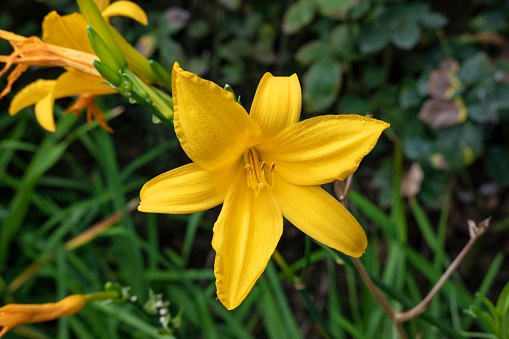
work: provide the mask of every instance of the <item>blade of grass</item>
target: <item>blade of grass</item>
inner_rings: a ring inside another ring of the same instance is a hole
[[[70,143],[66,140],[59,142],[58,136],[69,130],[76,121],[76,118],[67,118],[73,115],[68,115],[58,120],[57,128],[61,132],[50,136],[46,135],[32,158],[28,167],[23,176],[21,187],[15,194],[10,203],[8,208],[9,214],[4,221],[3,226],[0,232],[0,272],[3,272],[7,259],[12,238],[15,236],[21,226],[27,212],[31,198],[41,176],[59,160]]]
[[[333,319],[342,318],[341,305],[337,287],[337,282],[336,278],[335,265],[333,260],[330,257],[326,259],[327,264],[327,268],[329,279],[329,290],[327,307],[329,316],[328,323],[328,327],[331,333],[334,338],[344,338],[345,334],[343,330],[343,326],[338,322]]]
[[[199,212],[190,215],[188,220],[185,234],[184,241],[182,248],[182,259],[185,267],[188,262],[191,250],[199,225],[202,220],[204,212]]]
[[[132,287],[134,293],[143,300],[147,297],[148,289],[148,285],[143,273],[143,267],[142,263],[141,252],[134,239],[137,237],[135,230],[134,224],[130,215],[126,213],[125,217],[118,223],[128,231],[129,236],[121,240],[114,238],[114,246],[123,259],[118,262],[122,275],[126,277],[128,285]],[[113,210],[124,210],[127,203],[126,198],[122,190],[122,184],[116,155],[111,135],[107,132],[101,129],[95,129],[93,134],[97,147],[101,152],[96,154],[96,159],[103,169],[107,188],[114,193],[113,202]]]
[[[268,264],[265,270],[264,274],[268,284],[271,293],[275,303],[277,306],[277,310],[281,317],[282,323],[285,329],[285,337],[295,339],[302,338],[298,326],[289,306],[281,285],[281,282],[278,278],[274,265],[271,260]]]

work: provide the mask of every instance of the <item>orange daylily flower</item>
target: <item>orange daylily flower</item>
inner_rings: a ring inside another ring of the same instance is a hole
[[[9,115],[14,115],[24,108],[35,104],[35,115],[40,125],[48,131],[55,131],[55,123],[53,114],[54,100],[60,98],[74,96],[80,96],[75,104],[66,111],[77,112],[81,109],[86,109],[88,121],[92,115],[98,120],[100,125],[107,130],[112,131],[107,125],[103,112],[98,108],[93,99],[96,96],[117,93],[114,89],[108,85],[93,66],[93,61],[98,60],[88,40],[87,25],[82,15],[78,13],[61,16],[54,11],[45,16],[42,26],[43,33],[42,40],[36,37],[23,37],[10,32],[0,30],[0,38],[7,40],[12,45],[14,52],[7,56],[0,56],[0,61],[6,64],[0,72],[0,76],[16,63],[14,70],[9,74],[6,87],[0,95],[0,99],[11,91],[12,85],[30,65],[66,67],[66,71],[55,80],[38,80],[28,85],[13,98],[9,110]],[[95,0],[105,19],[119,15],[132,18],[145,25],[147,21],[146,14],[138,5],[129,1],[118,1],[111,4],[109,0]]]
[[[0,338],[10,330],[15,327],[24,324],[48,321],[53,320],[74,314],[80,311],[87,302],[87,298],[79,293],[74,295],[71,295],[55,303],[35,304],[8,304],[0,308],[0,325],[2,329],[0,332]]]

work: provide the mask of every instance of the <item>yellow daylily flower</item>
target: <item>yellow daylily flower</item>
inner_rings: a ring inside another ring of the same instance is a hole
[[[75,294],[65,298],[56,303],[36,304],[10,304],[0,307],[0,326],[2,329],[0,332],[0,338],[10,330],[15,327],[24,324],[48,321],[54,320],[60,318],[74,314],[80,311],[87,302],[87,298],[83,295],[79,294]]]
[[[222,209],[213,229],[212,245],[216,253],[214,268],[218,298],[228,310],[237,307],[247,295],[265,268],[282,234],[283,216],[304,232],[321,243],[354,257],[360,257],[367,246],[367,238],[362,228],[352,215],[334,198],[318,186],[336,179],[342,180],[356,170],[361,160],[375,145],[383,130],[390,126],[385,122],[356,115],[332,115],[316,117],[299,122],[301,107],[301,90],[298,78],[295,74],[290,77],[274,77],[267,72],[260,82],[249,114],[234,99],[233,94],[212,83],[183,70],[176,62],[172,74],[172,89],[175,113],[174,117],[175,131],[183,149],[193,162],[160,175],[145,184],[140,192],[141,202],[138,210],[145,212],[184,214],[206,210],[223,203]]]
[[[93,99],[97,96],[116,93],[114,89],[107,85],[93,65],[93,60],[98,60],[88,39],[87,24],[81,14],[77,13],[61,16],[52,10],[44,19],[42,26],[43,33],[42,40],[36,37],[27,38],[8,32],[0,30],[0,37],[10,42],[15,51],[10,56],[0,56],[0,62],[7,64],[0,72],[0,76],[8,70],[12,64],[18,64],[9,76],[7,86],[0,95],[0,99],[10,92],[13,83],[31,65],[65,67],[67,71],[55,80],[38,80],[28,85],[14,97],[9,108],[9,114],[14,115],[24,108],[35,104],[35,113],[37,120],[42,127],[49,131],[55,131],[55,123],[53,114],[54,100],[60,98],[74,96],[80,96],[75,104],[68,111],[76,112],[81,109],[86,109],[88,122],[90,116],[94,116],[105,130],[112,131],[107,124],[103,112],[98,108]],[[105,18],[118,15],[130,17],[145,25],[147,24],[147,17],[143,10],[136,4],[129,1],[118,1],[111,4],[105,0],[95,0]]]

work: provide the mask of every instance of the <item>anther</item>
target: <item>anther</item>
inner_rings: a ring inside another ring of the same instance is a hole
[[[265,171],[266,167],[265,161],[260,161],[258,154],[254,148],[249,148],[244,153],[244,168],[246,169],[247,179],[247,186],[255,191],[255,196],[258,197],[260,192],[262,188],[267,187],[272,190],[274,183],[274,169],[275,165],[273,162],[268,168],[269,172],[271,173],[270,184],[267,180]]]

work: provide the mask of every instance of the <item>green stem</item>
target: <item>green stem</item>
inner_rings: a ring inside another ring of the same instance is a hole
[[[306,235],[305,246],[305,255],[304,260],[305,258],[304,266],[301,273],[299,280],[301,281],[305,281],[309,270],[311,253],[311,241],[310,237]]]
[[[286,262],[278,250],[275,250],[272,256],[272,257],[281,270],[282,270],[283,274],[293,282],[295,282],[295,276],[289,265]]]
[[[149,99],[145,99],[143,98],[133,91],[130,97],[132,98],[138,103],[142,106],[147,109],[154,115],[164,124],[169,127],[173,129],[173,126],[171,120],[170,120],[163,115],[152,103]]]
[[[115,299],[120,298],[120,295],[118,291],[101,291],[103,292],[99,292],[85,295],[83,296],[87,299],[87,303],[89,303],[101,300]]]

